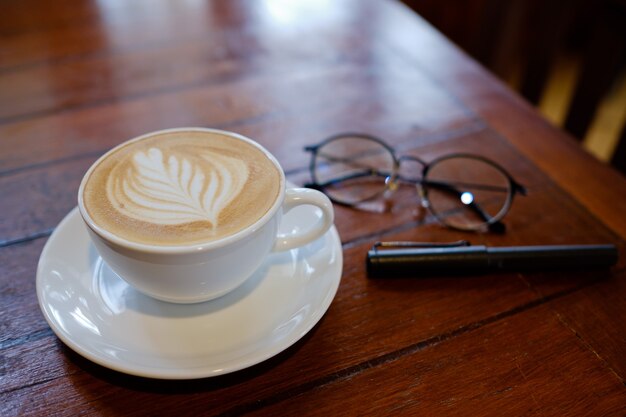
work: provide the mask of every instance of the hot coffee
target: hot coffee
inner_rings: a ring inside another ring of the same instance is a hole
[[[179,131],[165,131],[131,141],[114,149],[98,161],[85,181],[83,192],[84,207],[95,224],[124,239],[138,243],[154,245],[189,245],[221,239],[247,228],[266,214],[280,195],[281,173],[273,161],[256,144],[217,131],[183,130]]]

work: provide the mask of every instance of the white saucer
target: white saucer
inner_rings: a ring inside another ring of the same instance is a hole
[[[262,268],[239,288],[221,298],[200,304],[180,305],[157,301],[134,290],[104,264],[91,243],[76,207],[60,223],[46,244],[40,258],[37,274],[37,294],[40,306],[49,325],[59,338],[74,351],[96,363],[121,372],[140,376],[167,379],[185,379],[209,377],[232,372],[257,364],[283,351],[301,338],[321,319],[334,297],[340,281],[342,268],[342,251],[340,239],[334,226],[321,238],[304,247],[270,255]],[[281,228],[283,232],[297,229],[318,210],[303,205],[285,215]]]

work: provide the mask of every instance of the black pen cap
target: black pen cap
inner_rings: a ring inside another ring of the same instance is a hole
[[[486,248],[482,246],[468,246],[470,247],[447,248],[394,249],[390,250],[370,250],[367,255],[367,271],[369,276],[379,278],[405,276],[413,276],[417,277],[431,275],[469,273],[487,269],[488,263]]]

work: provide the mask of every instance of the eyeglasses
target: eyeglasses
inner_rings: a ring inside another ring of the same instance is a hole
[[[481,156],[459,153],[444,155],[428,163],[416,157],[407,155],[397,157],[395,150],[379,138],[364,134],[343,133],[331,137],[314,146],[308,146],[304,149],[311,153],[310,171],[313,182],[304,186],[322,191],[335,203],[350,207],[356,207],[396,191],[399,185],[415,185],[423,205],[444,225],[458,230],[505,232],[505,227],[500,221],[508,211],[516,194],[526,195],[526,189],[514,180],[506,170],[494,162]],[[413,172],[400,174],[401,166],[412,165]]]

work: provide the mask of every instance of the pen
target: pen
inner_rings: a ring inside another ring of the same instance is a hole
[[[564,245],[542,246],[491,247],[483,246],[407,248],[379,250],[376,246],[367,253],[367,269],[369,277],[422,276],[438,274],[467,274],[495,270],[506,271],[529,270],[547,270],[580,268],[609,267],[617,262],[618,255],[616,246],[611,244],[600,245]]]

